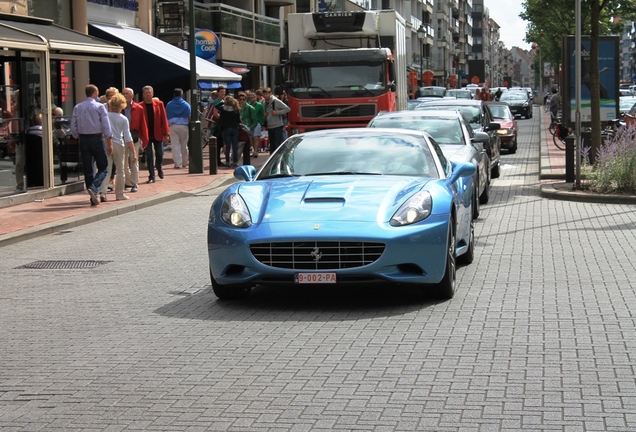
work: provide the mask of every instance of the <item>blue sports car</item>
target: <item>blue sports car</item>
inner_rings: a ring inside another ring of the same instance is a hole
[[[474,164],[450,162],[426,132],[398,129],[356,128],[318,131],[292,136],[277,149],[257,174],[253,166],[240,166],[234,172],[234,177],[245,181],[231,185],[216,198],[211,207],[208,223],[208,246],[211,281],[214,292],[221,299],[247,296],[254,285],[291,284],[340,284],[382,282],[415,285],[442,298],[452,298],[455,291],[455,260],[472,263],[474,251],[474,231],[472,213],[472,188],[464,187],[461,178],[473,175],[476,169]]]

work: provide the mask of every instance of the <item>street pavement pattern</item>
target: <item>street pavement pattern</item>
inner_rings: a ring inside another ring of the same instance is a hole
[[[442,302],[421,296],[417,290],[380,286],[353,288],[257,288],[249,300],[219,302],[211,291],[207,266],[206,222],[214,192],[169,202],[63,232],[0,248],[0,431],[76,430],[229,431],[537,431],[636,431],[636,338],[634,274],[636,206],[581,203],[542,199],[539,195],[539,115],[522,121],[518,153],[502,156],[502,177],[493,181],[491,198],[476,225],[477,246],[475,263],[458,269],[458,291],[454,299]],[[38,260],[97,260],[106,262],[93,269],[46,270],[17,268]]]

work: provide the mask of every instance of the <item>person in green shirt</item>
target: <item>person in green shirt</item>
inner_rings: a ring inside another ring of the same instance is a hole
[[[258,157],[257,148],[254,152],[253,145],[253,136],[254,130],[257,126],[259,124],[256,112],[253,106],[247,103],[247,94],[243,92],[238,92],[238,99],[240,110],[241,123],[249,128],[250,132],[250,140],[246,145],[252,146],[252,157]]]
[[[261,135],[262,131],[262,127],[265,121],[265,114],[264,107],[260,101],[262,98],[262,93],[259,89],[254,92],[250,92],[248,96],[249,100],[248,102],[250,106],[252,106],[256,115],[257,122],[256,126],[252,130],[252,145],[253,157],[258,157],[258,152]]]

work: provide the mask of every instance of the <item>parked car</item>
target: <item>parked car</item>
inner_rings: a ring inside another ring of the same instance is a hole
[[[636,97],[634,96],[621,96],[619,100],[619,109],[621,117],[628,113],[632,107],[633,107],[636,102]]]
[[[450,89],[446,91],[446,95],[444,96],[459,99],[473,99],[472,93],[467,89]]]
[[[484,101],[478,100],[468,100],[460,99],[454,100],[444,99],[442,100],[433,100],[425,101],[418,105],[415,110],[449,110],[447,109],[459,110],[466,121],[472,127],[475,132],[484,132],[488,133],[490,140],[486,148],[490,160],[491,178],[498,178],[500,175],[500,162],[501,142],[497,131],[500,127],[499,123],[495,122],[490,111]]]
[[[494,120],[500,124],[500,128],[497,130],[501,143],[501,148],[508,150],[508,153],[512,154],[516,153],[518,146],[518,124],[507,103],[503,102],[488,102],[487,104],[489,109],[493,116]]]
[[[446,94],[446,88],[439,86],[427,86],[419,88],[419,98],[443,98]]]
[[[444,155],[450,160],[456,162],[469,162],[474,164],[477,168],[470,184],[473,189],[473,218],[477,218],[480,213],[480,204],[488,203],[490,190],[490,162],[485,147],[488,145],[490,138],[486,132],[474,132],[465,120],[459,111],[454,110],[444,111],[431,110],[433,111],[416,111],[384,112],[377,115],[369,122],[368,127],[375,128],[393,128],[419,130],[427,132],[439,145]]]
[[[255,284],[349,284],[379,282],[416,286],[445,298],[452,298],[455,291],[455,258],[471,263],[474,255],[474,223],[472,217],[472,189],[462,190],[463,178],[475,174],[474,164],[450,162],[426,132],[390,129],[353,128],[315,131],[291,136],[270,157],[258,173],[253,166],[240,166],[234,172],[234,177],[245,182],[235,183],[219,194],[212,204],[208,220],[207,241],[211,282],[214,293],[221,299],[247,296]]]
[[[513,115],[518,115],[523,116],[528,119],[532,118],[533,102],[525,90],[516,91],[510,90],[503,93],[502,94],[499,100],[501,102],[507,102]]]

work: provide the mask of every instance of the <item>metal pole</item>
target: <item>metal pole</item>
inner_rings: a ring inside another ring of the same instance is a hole
[[[189,154],[189,173],[193,174],[198,173],[203,174],[203,168],[202,133],[201,124],[198,118],[199,97],[197,84],[196,61],[195,21],[194,0],[189,0],[189,39],[188,46],[190,57],[190,70],[191,108],[191,119],[189,123],[189,140],[188,144]]]
[[[581,111],[580,113],[581,105],[581,0],[576,0],[575,9],[575,25],[576,29],[575,34],[575,92],[576,96],[575,121],[575,135],[576,139],[575,152],[575,163],[576,171],[575,180],[576,188],[579,189],[581,185]],[[565,103],[570,103],[570,101],[565,101],[561,100],[562,108]]]

